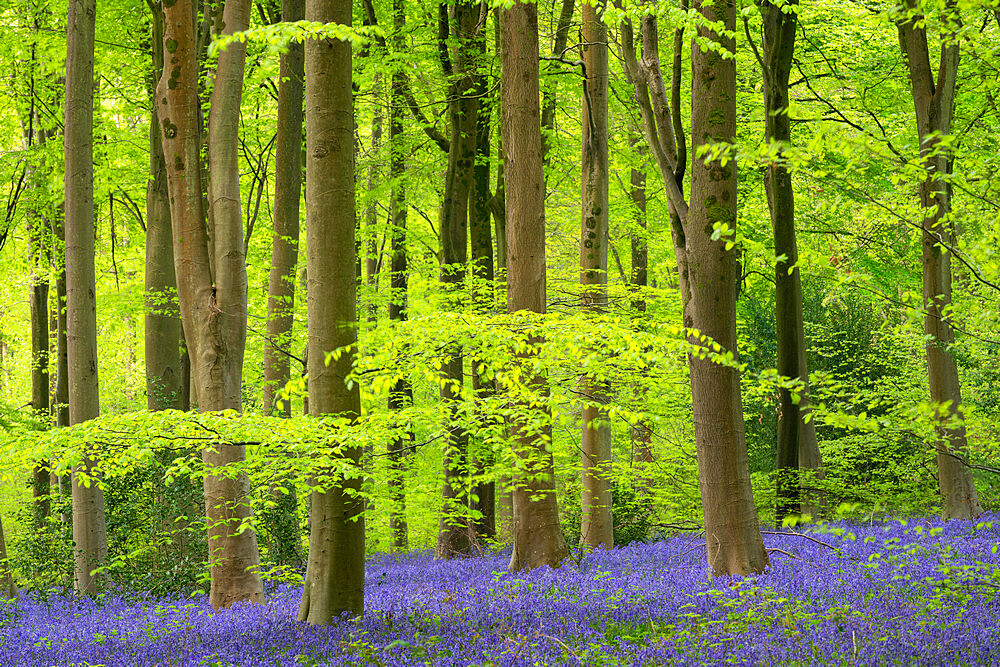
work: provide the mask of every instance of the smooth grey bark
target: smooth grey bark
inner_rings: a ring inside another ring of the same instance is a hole
[[[775,310],[777,349],[777,371],[782,376],[803,382],[797,401],[789,389],[779,389],[779,414],[777,430],[777,482],[776,525],[780,526],[787,516],[803,513],[818,517],[823,504],[821,489],[813,487],[822,473],[822,460],[817,441],[814,422],[809,418],[808,370],[802,308],[802,292],[795,227],[795,205],[791,173],[780,157],[768,165],[765,180],[775,246]],[[796,0],[779,6],[767,0],[760,4],[763,22],[762,61],[765,107],[765,140],[780,151],[791,144],[791,128],[789,113],[789,77],[793,60],[798,7]],[[800,469],[807,472],[809,483],[804,488],[800,480]]]
[[[242,98],[245,43],[235,42],[219,55],[210,105],[209,136],[210,205],[207,211],[203,199],[200,154],[201,145],[198,64],[199,42],[192,5],[184,1],[164,5],[164,48],[170,59],[157,88],[170,203],[179,304],[191,368],[192,396],[201,411],[240,410],[243,360],[246,335],[246,277],[236,151],[239,105]],[[249,483],[246,473],[227,476],[208,473],[204,482],[211,574],[210,602],[216,610],[243,600],[257,602],[263,598],[256,533],[241,527],[250,518]],[[248,0],[228,0],[217,23],[224,35],[247,28],[249,17]],[[245,461],[244,444],[222,444],[202,451],[202,458],[209,470]]]
[[[144,345],[147,410],[181,409],[181,362],[180,347],[181,329],[173,251],[173,242],[166,171],[157,104],[155,104],[155,86],[163,72],[163,16],[158,1],[152,8],[152,27],[153,77],[151,95],[153,99],[149,137],[149,178],[146,195],[145,300],[144,323]]]
[[[293,325],[294,301],[300,227],[300,206],[302,183],[302,169],[304,50],[302,43],[292,42],[280,57],[277,114],[277,133],[275,143],[275,183],[271,263],[269,276],[267,334],[265,345],[265,380],[263,390],[263,409],[266,414],[277,413],[284,416],[291,416],[291,403],[285,399],[279,407],[274,397],[290,380],[290,350]],[[304,16],[304,0],[283,0],[281,20],[287,22],[302,20]]]
[[[534,3],[517,2],[502,11],[502,130],[506,161],[507,259],[507,305],[509,314],[524,310],[543,314],[546,309],[546,289],[544,180],[540,123],[537,7]],[[524,419],[509,424],[522,471],[512,490],[513,548],[509,570],[533,569],[545,565],[557,568],[569,554],[560,529],[551,446],[551,427],[528,430]],[[534,390],[544,396],[547,392],[544,378],[536,377],[531,380]],[[523,404],[525,412],[544,410],[542,406]]]
[[[646,311],[645,289],[648,285],[648,256],[646,176],[645,167],[633,167],[630,171],[630,197],[634,207],[633,212],[634,220],[637,230],[630,236],[631,257],[630,287],[632,291],[631,308],[636,318],[642,318]],[[633,447],[632,458],[633,463],[647,464],[654,462],[654,454],[652,444],[653,427],[651,421],[640,421],[631,428],[631,435]],[[638,147],[639,136],[630,133],[630,143],[634,149]],[[638,403],[644,402],[645,391],[640,388],[636,391]]]
[[[608,308],[607,279],[609,232],[609,211],[608,83],[609,79],[607,29],[601,17],[602,7],[585,1],[582,9],[581,54],[585,76],[582,107],[581,202],[581,229],[579,260],[582,305],[590,312],[600,313]],[[582,478],[581,505],[581,546],[586,549],[614,547],[612,514],[611,457],[611,429],[604,406],[609,400],[607,383],[585,374],[580,381],[580,391],[585,401],[581,417],[581,456]]]
[[[724,224],[735,232],[737,199],[735,155],[730,155],[726,164],[710,155],[695,159],[692,169],[690,207],[681,190],[683,131],[675,110],[680,99],[675,86],[669,101],[660,68],[656,17],[644,16],[642,24],[642,64],[636,57],[631,23],[627,19],[622,26],[622,52],[626,72],[640,110],[647,142],[659,168],[672,212],[672,230],[684,311],[684,326],[697,330],[736,357],[736,302],[739,272],[736,247],[726,249],[726,238],[712,240],[713,226]],[[768,564],[753,499],[744,431],[739,375],[735,368],[717,363],[699,353],[689,355],[694,425],[709,567],[714,575],[740,575],[763,571]],[[707,50],[692,41],[692,136],[695,149],[702,144],[721,144],[726,152],[734,142],[736,121],[736,59],[723,57],[717,50]],[[730,34],[735,28],[736,12],[732,0],[709,5],[695,2],[695,8],[707,22],[699,28],[699,38],[716,42],[732,53],[736,47],[733,38],[717,35],[710,26],[718,20]],[[702,346],[700,339],[692,336],[692,345]],[[679,45],[679,35],[675,35],[675,55]]]
[[[70,0],[68,13],[64,132],[65,152],[65,251],[69,416],[70,424],[78,424],[100,416],[97,352],[96,283],[94,260],[93,138],[94,76],[94,49],[96,10],[96,0]],[[75,588],[79,593],[92,595],[97,592],[103,578],[97,571],[107,558],[107,542],[103,493],[97,476],[95,451],[89,446],[82,463],[74,469],[72,478],[74,559]]]
[[[326,355],[336,349],[357,344],[356,289],[354,115],[352,99],[352,53],[350,43],[327,39],[308,40],[305,50],[307,252],[308,285],[309,406],[312,416],[338,415],[355,419],[360,413],[359,385],[347,385],[354,352],[346,352],[326,363]],[[359,473],[355,477],[336,481],[330,488],[312,492],[308,565],[298,619],[316,625],[328,624],[345,612],[358,617],[364,610],[364,500],[356,495],[361,486],[361,446],[348,446],[341,455]],[[352,25],[351,0],[306,0],[306,20]]]
[[[919,185],[923,218],[919,226],[921,231],[925,347],[931,401],[937,405],[947,405],[946,414],[939,418],[936,453],[943,519],[973,519],[983,512],[971,472],[966,460],[968,447],[962,407],[961,384],[955,358],[951,350],[955,337],[952,322],[952,282],[951,257],[955,242],[954,224],[951,218],[951,187],[943,175],[950,174],[952,154],[941,138],[951,134],[960,49],[955,32],[958,16],[951,16],[952,26],[945,25],[942,31],[938,73],[936,79],[931,67],[925,22],[914,0],[904,2],[906,17],[897,23],[901,49],[907,64],[916,117],[921,160],[928,173]]]

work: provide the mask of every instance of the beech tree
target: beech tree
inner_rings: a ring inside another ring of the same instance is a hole
[[[65,250],[69,419],[71,424],[79,424],[100,415],[100,405],[97,360],[96,284],[94,259],[93,150],[94,50],[96,12],[96,0],[71,0],[68,13],[64,135],[65,151]],[[91,595],[97,592],[101,579],[98,570],[107,556],[107,541],[102,488],[93,473],[97,458],[93,451],[86,451],[82,462],[74,471],[72,482],[75,586],[78,592]]]
[[[686,328],[700,332],[692,337],[692,344],[703,348],[689,355],[692,406],[708,561],[714,575],[742,575],[763,571],[768,564],[754,504],[745,439],[739,374],[735,368],[712,359],[702,337],[712,339],[716,352],[736,361],[736,302],[739,273],[735,242],[737,200],[735,151],[736,111],[736,79],[735,40],[730,36],[735,29],[736,11],[732,0],[714,4],[695,3],[694,8],[707,21],[698,28],[698,38],[692,42],[692,141],[694,148],[690,203],[685,199],[678,184],[683,129],[676,111],[671,110],[660,66],[657,18],[653,15],[642,16],[642,64],[637,60],[631,20],[626,18],[622,26],[622,50],[627,76],[634,90],[648,144],[656,160],[675,217],[672,228]],[[711,27],[717,22],[727,33],[719,34]],[[672,92],[675,110],[680,96]],[[678,77],[671,88],[679,90]],[[675,38],[675,53],[681,43]]]
[[[544,313],[546,308],[545,218],[538,78],[538,29],[537,8],[534,3],[517,2],[502,11],[502,127],[505,156],[505,205],[507,217],[507,308],[510,313],[521,311]],[[518,459],[519,478],[513,480],[513,550],[509,566],[511,570],[532,569],[545,565],[556,567],[568,556],[568,549],[560,530],[551,447],[551,427],[528,430],[527,424],[516,422],[510,424]],[[545,394],[545,378],[535,377],[529,381],[538,393]],[[540,406],[525,406],[530,412]]]
[[[206,217],[201,185],[197,41],[192,3],[164,3],[164,50],[168,57],[157,91],[170,203],[179,304],[199,411],[241,410],[242,369],[246,335],[247,288],[237,163],[237,130],[244,71],[245,43],[236,40],[220,53],[214,78],[209,115],[209,198],[212,216]],[[250,518],[248,475],[244,472],[226,475],[211,474],[214,469],[245,460],[244,444],[223,444],[202,451],[208,471],[204,483],[211,567],[210,604],[219,609],[241,600],[260,601],[264,592],[258,572],[259,556],[255,532],[242,524]],[[227,0],[221,17],[221,34],[231,34],[248,27],[249,0]],[[214,234],[207,235],[209,220]]]
[[[604,5],[584,1],[582,9],[581,48],[584,74],[582,112],[582,145],[581,168],[582,176],[580,262],[580,282],[583,287],[582,297],[584,306],[597,313],[607,308],[607,280],[609,233],[608,192],[608,58],[607,29],[601,16]],[[607,389],[602,382],[588,376],[583,376],[580,391],[587,402],[582,409],[581,441],[582,479],[581,545],[588,548],[614,546],[610,473],[611,461],[611,428],[601,404],[608,403]]]
[[[922,272],[925,345],[931,401],[945,409],[939,418],[937,452],[938,479],[942,500],[942,519],[973,519],[982,513],[974,481],[965,460],[968,446],[962,408],[961,387],[956,360],[951,349],[955,339],[952,324],[952,282],[951,257],[955,250],[954,225],[951,215],[951,187],[947,179],[952,167],[949,145],[944,138],[951,134],[960,51],[957,39],[958,15],[943,15],[938,72],[935,79],[930,60],[925,17],[919,10],[916,0],[906,0],[903,5],[904,16],[897,22],[900,46],[907,65],[917,124],[921,161],[926,173],[920,184],[920,202],[924,216],[919,224],[922,253]]]
[[[798,0],[788,0],[780,4],[765,0],[760,5],[763,22],[763,47],[759,55],[764,84],[765,138],[779,156],[768,164],[765,181],[775,246],[775,332],[777,340],[777,372],[783,377],[801,382],[801,389],[795,392],[785,387],[779,388],[779,412],[777,434],[777,484],[776,523],[779,527],[787,516],[804,513],[817,517],[823,502],[817,488],[800,488],[800,468],[819,475],[822,461],[816,438],[815,424],[809,416],[808,373],[803,316],[801,276],[795,226],[795,203],[790,170],[782,153],[791,142],[789,79],[793,60],[798,11]]]
[[[336,415],[355,420],[361,413],[359,386],[348,382],[357,338],[356,288],[354,131],[355,122],[352,98],[352,48],[348,41],[334,38],[310,39],[305,46],[306,189],[308,296],[309,412],[316,417]],[[352,443],[336,454],[358,473],[312,492],[309,549],[306,577],[298,618],[314,625],[328,624],[344,612],[360,616],[364,610],[364,568],[365,546],[364,500],[357,495],[361,487],[361,443]],[[350,0],[306,0],[305,20],[350,27],[353,21]]]
[[[151,7],[153,72],[149,87],[152,104],[149,134],[149,177],[146,194],[145,303],[144,324],[147,409],[152,410],[181,408],[182,382],[180,345],[181,339],[181,326],[176,294],[177,290],[169,199],[158,106],[155,102],[156,84],[162,76],[164,65],[163,30],[163,11],[157,1]]]

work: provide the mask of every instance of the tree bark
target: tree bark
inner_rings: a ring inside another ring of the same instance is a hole
[[[545,194],[540,124],[537,8],[534,3],[517,2],[502,11],[502,130],[507,162],[506,185],[508,285],[507,300],[508,312],[527,311],[544,314],[546,307],[545,222],[544,198]],[[568,550],[560,529],[551,446],[551,427],[529,430],[523,418],[510,425],[522,471],[513,491],[513,549],[509,569],[514,570],[531,569],[546,565],[557,568],[567,556]],[[533,388],[543,397],[547,392],[544,377],[532,379]],[[525,413],[545,407],[525,404]]]
[[[53,277],[56,289],[54,304],[56,328],[55,364],[56,376],[54,386],[52,411],[56,427],[69,426],[69,383],[66,303],[65,236],[64,214],[63,207],[60,205],[53,220]]]
[[[2,520],[0,518],[0,596],[6,599],[15,599],[19,597],[19,592],[15,583],[10,569]]]
[[[484,71],[486,52],[485,32],[480,28],[470,46],[470,59],[475,70],[474,79],[476,94],[480,100],[476,124],[475,155],[469,212],[469,230],[473,287],[477,308],[489,311],[495,307],[495,278],[493,244],[491,227],[490,156],[490,137],[492,105],[488,98],[487,80]],[[487,540],[496,538],[496,485],[486,477],[493,462],[492,452],[481,451],[474,462],[475,471],[479,481],[474,482],[472,508],[479,514],[473,526],[477,539]],[[483,401],[495,392],[495,383],[482,381],[476,363],[471,363],[472,383],[477,402]],[[485,3],[480,3],[479,10],[480,16],[487,16]]]
[[[694,354],[689,357],[695,432],[709,565],[715,575],[742,575],[763,571],[769,562],[763,546],[752,493],[744,431],[739,371]],[[740,272],[736,246],[726,250],[726,238],[711,240],[714,227],[726,224],[731,231],[736,229],[737,195],[737,173],[734,152],[725,165],[720,159],[696,158],[692,165],[691,205],[686,224],[686,244],[691,298],[685,309],[696,328],[736,358],[736,302]],[[692,43],[692,133],[695,156],[700,143],[723,143],[734,147],[736,127],[736,61]],[[707,5],[698,0],[694,7],[709,21],[720,21],[728,31],[735,31],[736,12],[733,0]],[[735,54],[735,41],[701,26],[699,33]]]
[[[392,72],[389,120],[390,178],[392,185],[390,205],[391,209],[390,292],[388,315],[390,320],[403,322],[406,318],[408,282],[407,251],[407,200],[405,179],[406,161],[404,122],[407,83],[405,73],[398,68]],[[394,550],[406,551],[409,547],[406,513],[405,473],[408,456],[407,452],[414,440],[412,430],[407,427],[405,436],[393,439],[387,446],[390,460],[389,491],[390,530]],[[398,57],[405,52],[405,0],[393,0],[392,50]],[[388,408],[392,413],[412,404],[413,396],[409,381],[403,376],[395,384],[388,400]]]
[[[150,92],[153,99],[149,137],[150,155],[150,179],[147,185],[146,200],[145,299],[144,327],[147,410],[181,409],[181,367],[180,348],[181,326],[176,292],[177,288],[173,254],[173,242],[166,171],[157,105],[155,101],[155,86],[163,72],[163,15],[157,2],[152,12],[153,88]]]
[[[582,174],[580,260],[580,276],[582,303],[587,310],[598,314],[607,308],[608,301],[606,292],[609,233],[608,196],[608,58],[607,29],[600,17],[598,5],[584,2],[582,12],[581,48],[585,74],[582,117],[582,143],[581,170]],[[581,454],[582,476],[581,546],[586,549],[614,547],[612,514],[611,459],[611,431],[606,412],[603,407],[609,400],[607,384],[594,377],[585,375],[581,378],[580,391],[585,401],[582,413]]]
[[[179,2],[164,6],[164,48],[170,59],[157,88],[170,203],[179,304],[198,408],[204,412],[241,408],[241,381],[246,332],[246,277],[238,180],[236,135],[242,90],[245,44],[236,41],[220,54],[212,95],[209,121],[211,188],[211,223],[207,225],[201,187],[197,41],[191,3]],[[250,517],[248,477],[244,472],[229,476],[207,474],[204,483],[212,582],[208,601],[218,610],[241,600],[260,601],[263,597],[256,536],[252,529],[239,530]],[[202,457],[209,471],[246,460],[243,444],[223,444],[203,451]],[[226,34],[245,29],[248,23],[248,0],[228,0],[221,19]]]
[[[51,253],[51,231],[44,219],[45,213],[34,204],[28,214],[28,235],[31,260],[31,273],[29,279],[29,302],[31,326],[31,385],[32,389],[31,408],[37,418],[47,424],[51,423],[50,410],[49,312],[48,305],[49,293],[48,264]],[[50,514],[50,477],[48,461],[37,461],[32,472],[33,522],[35,530],[42,530]],[[47,137],[44,131],[33,132],[39,147],[44,146]],[[35,187],[45,191],[44,179],[34,179]],[[29,133],[26,144],[31,145],[33,140]]]
[[[722,144],[727,161],[707,155],[695,161],[692,175],[690,207],[680,187],[686,153],[679,113],[679,60],[680,34],[675,32],[674,84],[668,101],[659,61],[656,17],[645,16],[642,25],[643,54],[641,66],[636,57],[631,24],[626,20],[622,26],[622,53],[628,79],[632,83],[649,147],[661,174],[672,212],[672,233],[677,259],[685,326],[699,331],[720,346],[719,352],[736,358],[736,304],[739,270],[735,246],[726,250],[727,236],[713,241],[714,227],[724,225],[734,234],[736,222],[736,167],[731,146],[735,139],[736,109],[736,78],[735,59],[692,43],[692,136],[696,144]],[[714,575],[743,575],[764,570],[768,563],[754,506],[745,440],[738,370],[694,353],[689,356],[695,435],[707,546],[707,560]],[[708,21],[698,29],[700,37],[720,44],[732,54],[736,45],[731,37],[722,38],[709,27],[717,20],[731,33],[735,26],[735,8],[731,0],[711,5],[696,3],[695,9]],[[691,343],[702,345],[696,336]]]
[[[548,166],[550,158],[551,147],[554,143],[555,133],[555,115],[557,107],[557,98],[554,84],[545,87],[542,97],[541,123],[542,133],[543,168]],[[567,48],[568,38],[575,7],[575,0],[561,0],[560,10],[552,45],[552,57],[563,57]]]
[[[631,268],[630,283],[633,294],[630,307],[637,318],[644,317],[646,310],[644,291],[648,284],[648,245],[646,209],[646,173],[644,168],[633,167],[630,172],[630,197],[634,206],[633,213],[637,231],[631,234]],[[633,446],[632,459],[634,463],[646,464],[654,462],[654,455],[652,445],[652,422],[645,420],[634,425],[631,430],[631,434]],[[641,404],[645,402],[646,393],[641,387],[635,389],[637,402]],[[630,133],[630,144],[635,148],[638,144],[638,137]]]
[[[954,331],[951,323],[952,295],[951,250],[954,246],[954,226],[951,217],[951,187],[943,177],[951,171],[951,153],[940,138],[951,134],[960,51],[956,36],[947,25],[942,36],[939,69],[936,81],[931,68],[924,17],[918,13],[913,0],[903,3],[909,15],[897,24],[901,48],[907,63],[916,116],[921,158],[927,174],[920,184],[920,195],[924,216],[920,225],[921,232],[924,321],[930,397],[934,405],[947,405],[946,414],[938,420],[937,462],[943,519],[971,519],[981,515],[982,509],[971,472],[966,464],[967,442],[958,369],[951,347],[954,342]],[[958,426],[948,423],[957,418]]]
[[[65,95],[65,247],[69,417],[70,424],[78,424],[100,416],[97,353],[96,284],[94,261],[93,139],[94,81],[94,48],[96,9],[96,0],[71,0],[69,5],[67,39],[67,65]],[[80,594],[94,595],[104,577],[95,572],[107,558],[107,545],[103,492],[98,482],[95,453],[91,449],[73,472],[72,489],[75,588]]]
[[[765,180],[775,245],[775,308],[777,351],[777,371],[781,376],[802,381],[797,403],[789,389],[779,389],[779,414],[777,432],[777,484],[776,525],[780,527],[787,516],[803,513],[817,518],[823,503],[818,488],[801,488],[799,469],[808,471],[814,481],[821,471],[822,461],[817,442],[815,426],[809,417],[808,376],[802,305],[802,292],[795,227],[794,195],[790,171],[780,159],[768,165]],[[789,77],[792,65],[797,19],[797,2],[780,6],[766,0],[761,5],[763,24],[762,52],[765,107],[765,140],[780,151],[791,143],[791,131],[789,113]]]
[[[280,58],[277,121],[277,135],[275,145],[275,185],[271,263],[269,280],[267,334],[265,345],[265,382],[263,390],[263,408],[266,414],[276,413],[287,417],[291,415],[291,402],[285,399],[280,406],[275,404],[275,396],[290,380],[290,358],[288,354],[292,341],[295,286],[300,221],[299,216],[302,182],[302,155],[304,52],[302,43],[292,41]],[[288,22],[302,20],[304,16],[304,0],[283,0],[281,20]]]
[[[455,3],[450,23],[457,43],[449,60],[441,62],[451,79],[449,86],[449,111],[451,132],[444,195],[440,215],[441,261],[441,281],[454,299],[460,296],[465,276],[465,267],[468,261],[467,243],[470,194],[473,182],[478,106],[473,75],[474,62],[470,47],[474,41],[479,7],[466,0]],[[444,465],[443,504],[435,555],[440,558],[470,554],[475,540],[472,526],[468,515],[469,488],[468,434],[465,427],[457,422],[463,382],[463,355],[461,349],[451,349],[442,368],[441,398],[450,408],[449,436],[444,446]]]
[[[314,416],[338,415],[355,419],[360,413],[359,385],[346,382],[352,366],[353,348],[324,364],[328,352],[357,344],[356,282],[354,132],[355,125],[352,98],[352,56],[350,43],[329,39],[308,40],[305,51],[307,153],[306,162],[309,376],[309,407]],[[330,488],[312,493],[310,546],[306,577],[298,619],[315,625],[326,624],[342,614],[361,615],[364,609],[364,501],[355,494],[361,489],[361,446],[347,447],[342,454],[359,475],[338,481]],[[306,20],[351,25],[352,13],[350,0],[306,0]]]

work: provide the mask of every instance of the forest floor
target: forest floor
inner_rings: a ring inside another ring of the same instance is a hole
[[[331,627],[317,628],[295,622],[300,589],[280,586],[265,603],[213,613],[204,600],[155,600],[133,595],[92,600],[26,597],[0,606],[0,665],[46,667],[57,665],[121,667],[140,665],[202,666],[423,665],[713,665],[718,664],[823,665],[1000,665],[1000,516],[974,523],[915,520],[860,525],[839,523],[788,534],[764,535],[773,568],[763,575],[735,581],[708,579],[704,557],[704,538],[691,535],[588,555],[561,568],[516,575],[505,571],[507,554],[440,563],[426,553],[378,557],[369,562],[367,573],[367,612],[362,620],[344,620]]]

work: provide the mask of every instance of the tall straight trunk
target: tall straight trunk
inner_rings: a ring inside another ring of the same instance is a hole
[[[0,596],[6,599],[14,599],[18,597],[19,593],[13,578],[9,563],[4,530],[3,527],[2,518],[0,518]]]
[[[51,231],[45,221],[45,213],[34,205],[28,214],[29,223],[28,234],[31,263],[31,273],[29,279],[29,302],[31,326],[31,408],[37,418],[47,424],[52,423],[49,416],[50,402],[50,375],[49,348],[50,342],[48,301],[49,295],[48,263],[51,252]],[[50,477],[48,461],[37,461],[32,472],[33,524],[36,530],[43,529],[50,512]],[[34,133],[40,148],[46,141],[46,131]],[[43,181],[35,178],[35,187],[44,188]],[[29,133],[27,144],[31,145],[32,139]]]
[[[492,106],[487,99],[488,87],[485,74],[480,70],[486,57],[485,32],[480,30],[470,44],[470,59],[477,71],[474,76],[475,90],[480,101],[476,124],[476,145],[469,213],[469,228],[472,276],[475,282],[474,291],[477,307],[489,311],[495,306],[494,259],[491,226],[490,157],[490,131]],[[473,486],[474,500],[471,505],[479,514],[473,525],[477,538],[494,539],[496,535],[496,482],[486,480],[493,457],[490,452],[481,452],[474,464],[478,479]],[[495,383],[484,382],[479,373],[477,364],[472,363],[472,383],[476,401],[483,401],[495,392]],[[480,16],[486,16],[484,3],[480,3]]]
[[[271,262],[269,279],[267,333],[265,344],[265,379],[263,391],[263,409],[266,414],[276,413],[287,417],[291,415],[291,402],[285,399],[279,407],[274,398],[290,380],[290,349],[292,338],[296,270],[300,229],[300,205],[302,182],[302,151],[304,52],[302,42],[291,42],[280,58],[277,121],[277,134],[275,144],[275,186]],[[281,21],[290,22],[302,20],[304,16],[304,0],[283,0]]]
[[[201,185],[197,43],[192,5],[186,2],[164,4],[164,49],[170,57],[157,90],[167,172],[180,311],[198,408],[204,412],[241,408],[241,380],[246,331],[246,278],[236,152],[239,107],[242,91],[245,45],[236,41],[220,54],[213,88],[209,118],[211,189],[211,216],[206,218]],[[250,516],[248,478],[244,472],[234,476],[206,475],[204,485],[211,570],[210,603],[218,610],[241,600],[260,601],[264,596],[258,572],[259,556],[255,532],[240,527]],[[241,444],[226,444],[204,450],[202,456],[208,470],[245,461],[245,447]],[[245,29],[248,23],[248,0],[227,0],[222,17],[225,34]]]
[[[365,209],[364,243],[365,247],[365,278],[368,294],[369,304],[367,310],[367,319],[369,323],[376,323],[378,316],[378,307],[377,296],[379,276],[379,258],[377,214],[376,199],[370,198]],[[372,117],[371,130],[371,160],[368,166],[368,191],[373,191],[377,186],[381,177],[381,169],[379,159],[382,141],[383,111],[381,102],[384,86],[381,72],[376,70],[374,80],[376,106]]]
[[[326,354],[336,349],[357,344],[356,305],[354,113],[352,102],[352,55],[350,43],[331,39],[307,41],[305,50],[306,138],[307,265],[308,271],[309,408],[313,416],[338,415],[355,419],[360,413],[359,385],[346,383],[354,355],[349,351],[325,364]],[[364,501],[356,495],[361,485],[361,475],[335,482],[332,487],[312,493],[310,542],[307,572],[298,618],[315,625],[326,624],[342,614],[362,615],[364,608]],[[306,20],[351,26],[352,10],[350,0],[306,0]],[[344,449],[347,464],[360,469],[362,448],[358,444]]]
[[[300,204],[302,185],[302,169],[304,49],[300,42],[292,42],[280,57],[279,70],[277,129],[275,144],[275,184],[271,262],[269,279],[267,333],[265,344],[265,379],[263,391],[263,407],[265,414],[276,414],[287,418],[291,416],[291,399],[275,399],[290,380],[290,350],[292,342],[295,285],[300,229]],[[283,474],[274,484],[272,496],[275,506],[266,510],[261,518],[269,527],[269,554],[274,563],[296,567],[302,560],[297,496],[295,485]],[[304,19],[304,0],[283,0],[281,20],[288,23]]]
[[[534,3],[516,2],[502,11],[502,129],[507,161],[506,190],[508,269],[507,307],[509,313],[523,311],[546,312],[546,289],[544,181],[539,103],[538,37],[537,7]],[[519,418],[510,425],[515,441],[515,451],[524,469],[513,490],[513,549],[509,569],[514,570],[531,569],[545,565],[556,567],[568,556],[568,550],[560,529],[551,446],[551,428],[529,429],[525,418]],[[536,377],[531,381],[535,391],[544,396],[547,392],[544,378]],[[544,409],[540,406],[523,404],[525,412]]]
[[[917,12],[917,2],[908,0],[904,5],[908,15],[898,23],[900,46],[907,63],[916,116],[921,158],[927,174],[919,185],[923,217],[921,225],[924,326],[930,397],[935,405],[947,405],[946,415],[938,421],[937,461],[943,519],[972,519],[981,514],[982,509],[970,468],[966,464],[967,442],[962,406],[961,387],[956,361],[951,349],[953,342],[951,253],[955,243],[953,222],[951,218],[951,188],[945,177],[951,170],[951,152],[941,138],[951,134],[960,51],[954,30],[958,19],[950,17],[956,24],[951,27],[945,26],[941,40],[939,68],[936,80],[931,68],[924,17]],[[958,418],[958,426],[948,424]]]
[[[157,105],[153,104],[149,136],[149,179],[146,196],[145,302],[144,327],[147,409],[153,411],[165,409],[179,409],[181,405],[181,367],[180,347],[181,325],[176,293],[177,287],[173,253],[173,243],[166,170]],[[163,74],[163,19],[158,3],[152,12],[153,88],[150,92],[155,101],[155,83]]]
[[[716,575],[762,572],[768,564],[753,500],[745,438],[739,372],[735,369],[692,354],[689,360],[696,441],[709,565]],[[736,247],[726,249],[726,239],[712,240],[712,229],[717,224],[736,230],[737,194],[737,175],[735,155],[726,163],[697,156],[692,164],[691,205],[686,223],[686,244],[691,298],[685,309],[695,328],[736,356],[736,302],[740,273]],[[692,43],[692,133],[695,157],[700,143],[734,144],[736,128],[736,61]],[[694,7],[709,21],[720,21],[728,31],[735,31],[736,12],[733,0],[707,5],[697,0]],[[700,37],[719,42],[731,52],[735,52],[735,41],[701,26]]]
[[[405,177],[406,163],[406,148],[404,142],[404,117],[406,104],[405,93],[407,85],[405,73],[398,68],[392,72],[389,120],[390,178],[392,190],[390,200],[391,219],[390,280],[390,295],[388,305],[388,319],[399,322],[406,320],[408,280],[407,271],[407,206]],[[405,472],[408,448],[413,445],[413,433],[408,427],[405,436],[393,439],[388,445],[389,463],[389,520],[393,549],[405,552],[409,547],[406,513]],[[393,0],[393,16],[392,49],[394,54],[405,53],[405,0]],[[413,396],[409,380],[401,377],[395,384],[388,400],[388,409],[392,412],[398,411],[412,404]]]
[[[679,113],[679,64],[680,33],[675,33],[674,83],[668,100],[660,66],[656,17],[647,15],[642,22],[643,45],[642,68],[636,58],[631,22],[623,22],[621,40],[626,72],[638,102],[647,141],[658,166],[671,209],[672,229],[686,327],[698,330],[736,358],[736,304],[739,270],[735,245],[727,249],[728,236],[713,241],[713,225],[725,225],[735,232],[737,199],[735,155],[729,155],[725,164],[710,154],[697,159],[693,164],[690,207],[680,187],[686,153]],[[715,575],[741,575],[762,571],[768,564],[753,499],[743,421],[739,374],[736,369],[693,354],[689,357],[694,425],[709,567]],[[692,41],[692,136],[696,145],[703,144],[734,144],[736,119],[736,59],[723,57],[717,50],[707,49]],[[735,47],[734,39],[717,35],[710,27],[718,20],[730,34],[735,28],[736,12],[732,0],[711,5],[696,3],[695,8],[707,21],[699,29],[699,39],[714,41],[732,53]],[[693,345],[701,345],[699,338],[692,338]]]
[[[794,195],[790,172],[782,161],[769,163],[765,179],[777,259],[775,266],[777,369],[781,376],[800,380],[804,385],[796,401],[789,389],[779,390],[779,415],[777,431],[777,484],[776,525],[781,526],[785,517],[802,513],[818,516],[822,503],[817,490],[800,488],[799,469],[808,470],[814,477],[820,473],[821,463],[814,423],[809,419],[808,374],[803,318],[802,293],[794,219]],[[797,13],[765,0],[761,5],[763,21],[763,47],[762,51],[765,107],[765,140],[780,150],[791,143],[789,111],[789,77],[793,61]]]
[[[633,167],[630,171],[630,197],[634,206],[633,213],[637,230],[631,234],[631,264],[630,285],[632,292],[631,308],[636,318],[642,318],[646,313],[645,289],[648,285],[648,255],[646,177],[646,169]],[[633,448],[632,459],[634,463],[648,464],[654,461],[652,442],[652,423],[647,419],[635,424],[631,430]],[[645,401],[645,391],[638,387],[635,392],[638,404]],[[635,148],[638,144],[638,136],[630,133],[630,144]]]
[[[608,303],[606,287],[607,280],[609,230],[608,200],[609,194],[608,151],[608,56],[607,29],[600,16],[601,7],[585,1],[582,11],[581,47],[585,73],[582,116],[580,278],[583,306],[591,312],[599,313],[606,309]],[[582,410],[581,441],[582,488],[581,507],[581,546],[587,549],[613,547],[611,464],[611,429],[603,405],[609,401],[607,384],[593,377],[585,375],[581,378],[580,391],[586,402]]]
[[[53,277],[56,289],[54,304],[55,318],[55,367],[56,373],[52,401],[52,411],[56,427],[69,426],[69,382],[66,301],[65,241],[65,231],[63,207],[59,206],[52,224],[53,230]]]
[[[94,46],[96,11],[96,0],[70,0],[68,16],[64,138],[65,144],[65,246],[69,415],[70,424],[79,424],[99,416],[100,410],[97,355],[96,287],[94,243],[95,231],[93,189]],[[74,469],[72,483],[75,588],[78,592],[89,595],[96,594],[102,578],[96,571],[108,556],[103,491],[93,476],[97,475],[95,453],[88,445],[83,462]]]
[[[479,13],[478,6],[466,0],[455,3],[450,24],[456,43],[451,59],[443,59],[445,74],[451,76],[449,87],[449,110],[451,133],[444,196],[440,219],[440,231],[442,258],[441,281],[453,296],[457,297],[463,285],[468,254],[467,249],[469,196],[472,188],[478,106],[472,69],[475,63],[470,57],[470,44],[473,40]],[[461,349],[451,349],[442,368],[441,398],[450,408],[450,433],[444,448],[443,510],[439,525],[436,556],[442,558],[471,553],[474,535],[468,514],[469,492],[468,435],[465,427],[457,423],[463,383],[463,357]]]

